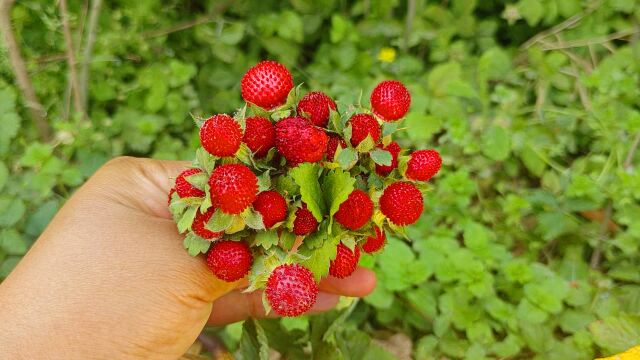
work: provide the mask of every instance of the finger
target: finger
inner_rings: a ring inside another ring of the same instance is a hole
[[[368,269],[359,266],[352,275],[344,279],[340,279],[332,276],[330,276],[322,280],[319,287],[323,291],[330,293],[347,296],[358,297],[363,297],[369,294],[374,290],[376,283],[376,277],[374,272]]]
[[[225,295],[218,299],[214,302],[208,324],[211,325],[223,325],[243,320],[250,317],[259,318],[272,318],[279,317],[273,310],[267,315],[265,312],[262,301],[262,291],[257,291],[250,293],[246,293],[236,290]],[[335,307],[339,299],[338,295],[320,292],[314,305],[307,314],[312,314],[329,310]]]

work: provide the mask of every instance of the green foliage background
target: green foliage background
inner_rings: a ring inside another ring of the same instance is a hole
[[[380,79],[395,78],[407,83],[413,97],[412,110],[400,135],[403,148],[438,148],[445,162],[426,201],[426,210],[419,223],[409,229],[410,243],[391,238],[383,255],[361,261],[379,274],[377,291],[342,313],[281,321],[246,322],[242,339],[241,325],[212,330],[233,350],[242,342],[245,359],[263,353],[252,339],[269,339],[269,345],[290,359],[305,358],[311,342],[315,359],[393,359],[398,353],[386,338],[399,333],[415,359],[480,359],[489,358],[586,359],[621,351],[640,342],[640,174],[634,148],[640,129],[640,1],[628,0],[415,1],[383,0],[341,1],[337,0],[241,1],[116,0],[103,3],[90,69],[88,120],[72,114],[60,14],[55,1],[25,0],[14,5],[11,18],[35,88],[46,109],[56,138],[41,142],[16,87],[5,48],[0,61],[0,279],[9,273],[71,192],[109,158],[124,154],[169,159],[190,159],[199,139],[189,113],[200,115],[233,111],[240,106],[239,80],[248,67],[266,57],[284,62],[307,88],[329,92],[342,106],[357,101],[361,90],[366,97]],[[86,21],[87,1],[69,1],[71,25],[77,49]],[[593,214],[613,221],[604,227]]]

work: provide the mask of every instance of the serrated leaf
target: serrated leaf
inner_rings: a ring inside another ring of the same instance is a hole
[[[299,186],[295,182],[292,177],[287,175],[283,175],[276,178],[275,183],[276,190],[282,194],[291,196],[299,194]]]
[[[348,126],[344,128],[343,133],[344,138],[347,143],[349,143],[351,142],[352,132],[352,126],[349,124]]]
[[[354,189],[355,180],[349,172],[344,171],[341,169],[336,169],[328,172],[324,179],[322,186],[322,189],[326,204],[329,209],[329,216],[332,217],[337,212],[339,207],[348,197]]]
[[[511,138],[505,129],[500,126],[494,125],[482,134],[482,152],[491,159],[497,161],[502,161],[507,159],[511,151]]]
[[[194,219],[198,210],[198,206],[189,206],[180,218],[180,219],[177,224],[178,232],[182,233],[190,229]]]
[[[637,345],[640,341],[640,316],[625,315],[621,315],[617,317],[610,316],[589,325],[589,329],[596,344],[615,353],[623,351]]]
[[[306,236],[304,240],[305,246],[310,249],[314,249],[322,246],[328,235],[327,230],[328,230],[329,222],[324,220],[319,226],[317,231],[313,233]]]
[[[210,186],[207,181],[207,183],[203,191],[205,192],[205,196],[200,205],[200,211],[203,213],[207,211],[212,205],[212,201],[211,197]]]
[[[271,180],[270,171],[268,170],[261,174],[258,178],[258,192],[260,192],[268,190],[271,186]]]
[[[266,231],[259,231],[257,232],[252,246],[262,246],[266,250],[270,249],[273,246],[277,245],[279,241],[279,238],[276,230],[270,230]]]
[[[301,250],[301,254],[308,257],[308,259],[301,262],[301,264],[310,270],[314,275],[315,280],[319,281],[328,274],[330,263],[336,257],[337,251],[338,238],[330,238],[325,240],[323,244],[318,248],[312,250],[308,249]]]
[[[198,172],[200,173],[193,174],[185,177],[185,180],[195,187],[201,190],[203,190],[208,183],[208,176],[207,174],[203,172]]]
[[[250,318],[243,323],[243,331],[240,339],[239,348],[243,359],[250,359],[269,360],[269,347],[266,335],[263,328],[261,327],[256,319]]]
[[[242,143],[239,148],[235,155],[236,159],[237,159],[243,163],[250,166],[255,167],[255,162],[254,164],[253,156],[251,151],[245,143]]]
[[[210,174],[215,166],[216,158],[210,154],[203,148],[199,147],[196,151],[195,167],[201,168],[208,174]]]
[[[308,208],[312,213],[318,222],[322,221],[323,216],[326,212],[326,209],[320,185],[318,181],[320,168],[317,164],[309,163],[303,163],[294,168],[289,171],[290,176],[294,179],[295,183],[300,187],[300,192],[303,202],[306,203]]]
[[[241,231],[245,229],[246,225],[245,221],[244,221],[243,217],[235,215],[234,215],[232,219],[232,223],[231,224],[225,231],[226,234],[233,234]]]
[[[243,213],[243,219],[245,224],[250,228],[256,230],[264,230],[265,228],[262,215],[259,212],[251,210],[249,207],[246,212],[247,213]]]
[[[376,164],[386,166],[390,166],[392,162],[393,158],[391,153],[389,151],[381,149],[375,149],[369,153],[372,159]]]
[[[256,105],[251,103],[247,103],[253,115],[263,117],[268,119],[269,117],[270,116],[268,111]]]
[[[354,251],[356,244],[355,238],[352,236],[345,236],[341,237],[341,239],[342,244],[343,244],[352,251]]]
[[[280,235],[280,245],[283,250],[288,251],[292,248],[295,243],[296,237],[296,235],[292,233],[287,231],[283,231]]]
[[[342,120],[340,115],[336,110],[330,109],[330,122],[333,126],[333,129],[338,132],[342,132],[343,128],[343,125]]]
[[[356,150],[361,153],[365,153],[370,151],[374,148],[375,144],[374,140],[370,134],[368,134],[366,138],[363,140],[356,146]]]
[[[192,233],[188,233],[185,238],[183,242],[184,247],[188,252],[190,256],[196,256],[201,253],[206,253],[211,245],[211,242],[200,237]]]
[[[351,169],[356,163],[358,159],[358,154],[351,148],[344,149],[337,155],[336,160],[340,165],[341,169],[347,170]]]
[[[286,110],[282,110],[274,112],[271,116],[272,119],[276,121],[287,118],[288,117],[291,115],[291,110],[287,109]]]
[[[398,124],[397,122],[384,122],[384,123],[382,126],[382,136],[384,137],[388,136],[392,134],[397,130]]]
[[[246,127],[246,115],[247,105],[245,102],[245,105],[236,112],[234,116],[234,120],[239,124],[243,132],[245,132],[244,131]]]
[[[220,210],[216,210],[208,222],[205,226],[205,228],[211,231],[216,232],[221,232],[227,230],[232,224],[234,220],[235,215],[225,213]]]

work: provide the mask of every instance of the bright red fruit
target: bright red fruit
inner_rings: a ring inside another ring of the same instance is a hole
[[[311,271],[300,265],[296,264],[284,264],[275,268],[269,277],[266,285],[265,292],[268,300],[271,307],[278,315],[291,317],[301,315],[310,309],[315,304],[319,290]]]
[[[371,254],[376,252],[383,248],[386,240],[386,235],[384,231],[379,226],[374,226],[375,235],[367,237],[366,241],[362,245],[362,250],[367,253]]]
[[[330,116],[330,110],[336,110],[336,104],[329,96],[322,92],[311,92],[306,94],[299,102],[297,108],[298,116],[302,116],[308,118],[315,125],[321,127],[326,127]]]
[[[256,116],[252,117],[246,118],[246,123],[245,132],[242,140],[253,153],[255,158],[262,158],[267,155],[268,151],[275,146],[275,129],[272,123],[267,118]]]
[[[373,116],[367,114],[361,113],[363,114],[356,114],[351,117],[348,122],[352,128],[351,140],[351,144],[355,147],[363,141],[370,134],[375,144],[380,140],[381,132],[380,125]]]
[[[399,181],[387,186],[384,190],[382,195],[379,200],[380,204],[380,209],[384,215],[388,217],[393,224],[401,226],[412,224],[417,221],[422,213],[424,207],[422,194],[416,186],[408,182]]]
[[[374,205],[367,193],[357,188],[356,190],[352,191],[346,200],[340,205],[338,210],[335,214],[336,221],[348,229],[352,230],[356,230],[367,224],[373,213],[373,207]]]
[[[276,125],[276,147],[281,154],[285,157],[288,163],[292,166],[305,162],[317,162],[322,160],[324,156],[328,142],[328,138],[323,130],[314,126],[304,118],[298,117],[291,117],[280,121]]]
[[[203,172],[199,169],[191,168],[183,171],[176,177],[175,186],[175,191],[180,198],[191,197],[205,197],[205,192],[195,187],[186,180],[186,177]]]
[[[214,232],[206,228],[206,225],[211,218],[215,210],[215,209],[212,205],[205,213],[201,213],[198,211],[192,224],[192,231],[197,235],[205,239],[210,240],[214,240],[220,238],[225,232]]]
[[[265,228],[269,229],[275,224],[285,220],[287,215],[287,204],[285,198],[279,193],[276,191],[270,190],[261,192],[253,203],[254,210],[261,214]]]
[[[258,188],[257,184],[258,180],[254,173],[246,166],[242,164],[225,164],[214,169],[209,180],[213,205],[228,214],[239,214],[249,206],[256,198]]]
[[[337,254],[335,259],[331,261],[329,271],[330,275],[339,278],[345,278],[349,276],[354,272],[357,267],[360,256],[360,251],[358,247],[354,247],[354,251],[351,250],[341,242],[337,247]]]
[[[295,215],[295,219],[293,225],[293,234],[301,236],[307,235],[316,231],[319,224],[313,215],[309,209],[308,211],[307,205],[303,203],[301,207],[296,210]]]
[[[205,121],[200,129],[200,138],[202,146],[206,151],[215,156],[222,157],[233,156],[239,148],[242,137],[242,130],[240,126],[231,116],[224,114],[215,115]]]
[[[249,271],[253,262],[253,257],[248,245],[243,241],[220,240],[214,243],[209,250],[207,257],[207,264],[216,277],[227,282],[233,282],[242,279]]]
[[[412,153],[410,158],[407,164],[406,177],[413,180],[426,181],[430,180],[440,169],[442,164],[442,160],[439,154],[436,150],[420,150]]]
[[[326,157],[328,161],[334,161],[334,159],[338,146],[340,146],[344,150],[347,146],[346,142],[340,137],[337,135],[333,134],[329,134],[328,137],[327,147],[326,152]]]
[[[405,116],[409,109],[411,101],[411,97],[406,87],[401,82],[394,80],[386,80],[378,84],[371,93],[370,100],[373,112],[382,119],[390,122],[395,121]]]
[[[289,93],[294,86],[292,76],[288,69],[283,65],[274,61],[261,61],[246,72],[241,81],[241,93],[244,100],[266,109],[270,109],[282,105],[286,102]]]
[[[386,150],[390,152],[392,156],[392,161],[391,165],[381,165],[375,164],[375,170],[377,174],[382,176],[386,176],[398,167],[398,157],[401,149],[398,143],[393,141],[385,147],[378,145],[379,148]]]

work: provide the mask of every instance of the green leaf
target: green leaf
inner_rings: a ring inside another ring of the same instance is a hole
[[[315,280],[319,281],[328,274],[330,262],[331,260],[335,259],[337,252],[337,245],[340,239],[336,238],[329,238],[318,248],[312,250],[301,248],[300,251],[301,254],[308,257],[308,259],[301,261],[301,264],[310,270],[314,275]]]
[[[374,148],[375,144],[374,140],[370,134],[368,134],[366,138],[359,143],[356,147],[356,150],[361,153],[365,153],[370,151]]]
[[[206,225],[205,228],[214,232],[219,232],[227,230],[231,226],[234,221],[235,216],[232,214],[228,214],[220,210],[216,210]]]
[[[271,180],[270,171],[268,170],[261,174],[258,178],[258,192],[262,192],[267,190],[270,189],[271,185]]]
[[[511,140],[506,130],[500,126],[495,125],[490,127],[488,131],[484,132],[482,136],[482,152],[488,157],[496,161],[502,161],[507,159],[511,150]]]
[[[184,248],[188,251],[189,256],[196,256],[201,253],[206,253],[211,245],[211,242],[196,235],[190,232],[185,237],[183,244]]]
[[[337,212],[339,207],[348,197],[354,189],[355,179],[351,176],[349,172],[346,172],[341,169],[335,169],[328,172],[324,179],[322,186],[322,191],[326,205],[329,209],[329,216],[332,217]]]
[[[266,335],[263,328],[262,328],[257,320],[253,318],[248,318],[243,325],[243,330],[240,341],[239,349],[243,359],[250,359],[269,360],[269,347]]]
[[[328,236],[327,230],[329,225],[329,221],[323,221],[319,226],[317,231],[310,234],[305,237],[304,242],[305,246],[310,249],[314,249],[319,247],[323,245]]]
[[[391,153],[389,151],[381,149],[375,149],[369,153],[372,159],[376,164],[386,166],[390,166],[392,162],[393,158]]]
[[[517,8],[520,14],[526,19],[527,23],[531,26],[536,26],[543,17],[544,15],[544,8],[541,2],[537,0],[522,0],[517,3]]]
[[[293,178],[295,182],[300,188],[300,192],[303,202],[307,204],[307,206],[318,222],[322,221],[323,216],[326,212],[326,209],[320,185],[318,180],[320,168],[317,164],[307,163],[303,163],[294,168],[289,171],[289,175]]]
[[[640,316],[624,315],[617,317],[610,316],[589,325],[589,329],[596,344],[606,349],[612,353],[618,353],[637,345],[640,343]]]
[[[200,168],[204,170],[208,174],[210,174],[215,166],[216,158],[210,154],[203,148],[199,147],[196,151],[196,155],[195,166]]]
[[[248,211],[243,212],[243,219],[246,225],[250,228],[256,230],[264,230],[265,228],[262,215],[258,212],[248,208]]]
[[[25,151],[24,155],[21,157],[20,162],[23,166],[32,167],[42,166],[42,164],[51,157],[53,149],[50,145],[34,142],[29,145]]]
[[[358,160],[358,153],[351,148],[345,148],[338,154],[336,160],[342,169],[347,170],[351,169],[355,165]]]
[[[7,182],[9,173],[7,168],[4,162],[0,161],[0,191],[2,190]]]
[[[262,246],[266,250],[270,249],[272,246],[276,246],[279,242],[279,238],[276,230],[268,230],[266,231],[260,231],[256,232],[256,235],[252,246]]]
[[[208,176],[205,172],[200,172],[195,174],[185,177],[185,180],[195,187],[201,190],[203,190],[208,183]]]
[[[190,229],[191,229],[192,224],[195,217],[199,208],[198,206],[189,206],[186,210],[182,215],[177,223],[177,227],[179,232],[182,233]]]
[[[25,241],[21,235],[14,229],[7,229],[0,232],[0,247],[5,250],[7,254],[12,255],[23,255],[28,251],[28,247]]]

